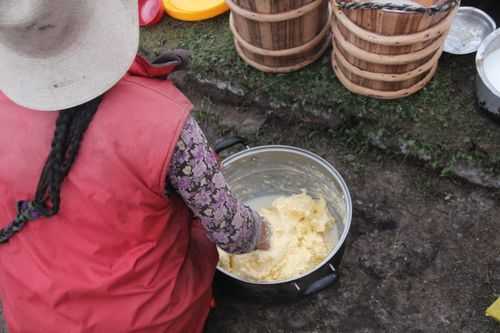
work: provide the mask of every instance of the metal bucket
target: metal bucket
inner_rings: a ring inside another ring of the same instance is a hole
[[[476,69],[477,73],[476,78],[476,92],[479,104],[482,108],[497,116],[500,116],[500,88],[495,88],[491,82],[489,81],[485,71],[484,64],[487,57],[493,52],[500,49],[500,28],[487,37],[482,43],[477,52],[476,57]],[[500,61],[497,65],[500,66]]]
[[[289,280],[270,282],[257,282],[247,281],[219,267],[218,282],[222,282],[226,286],[236,287],[237,293],[260,297],[273,300],[295,298],[312,294],[321,290],[334,283],[338,276],[337,271],[343,255],[344,244],[350,228],[352,216],[352,203],[348,188],[341,176],[332,165],[320,157],[308,151],[294,147],[273,145],[250,148],[235,154],[222,161],[223,173],[232,190],[238,198],[245,202],[268,196],[285,196],[297,194],[304,190],[314,198],[323,197],[327,203],[328,209],[336,221],[336,226],[328,236],[327,240],[332,246],[328,256],[316,267],[302,275]]]

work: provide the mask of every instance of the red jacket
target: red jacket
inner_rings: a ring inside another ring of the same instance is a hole
[[[131,76],[127,76],[106,94],[86,134],[76,161],[62,186],[60,211],[56,216],[31,222],[6,244],[0,246],[0,295],[10,333],[25,332],[64,333],[89,332],[104,333],[127,332],[190,333],[201,332],[209,309],[212,280],[217,260],[216,250],[181,199],[176,196],[167,198],[163,195],[169,163],[182,128],[191,108],[189,101],[169,82]],[[39,176],[51,144],[57,113],[33,111],[16,105],[0,93],[0,225],[4,226],[16,216],[16,200],[32,199]]]

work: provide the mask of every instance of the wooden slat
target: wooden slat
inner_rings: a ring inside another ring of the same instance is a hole
[[[366,91],[402,92],[423,83],[422,76],[412,76],[405,80],[398,81],[376,80],[377,74],[382,74],[381,78],[394,74],[397,78],[404,77],[404,73],[413,73],[420,68],[431,68],[436,60],[436,53],[428,54],[423,50],[432,48],[436,49],[441,48],[444,41],[444,36],[448,30],[452,18],[456,11],[456,8],[452,13],[446,12],[432,15],[381,10],[345,10],[336,14],[344,19],[337,19],[336,24],[338,31],[334,33],[334,38],[344,42],[334,49],[334,56],[341,53],[341,59],[347,61],[348,65],[338,64],[342,69],[343,78],[350,81],[357,92]],[[419,0],[420,4],[429,6],[437,4],[444,0]],[[415,59],[407,63],[400,63],[399,59]],[[365,31],[366,35],[359,35]],[[350,30],[351,26],[357,29]],[[352,0],[358,2],[363,0]],[[415,56],[419,54],[424,56]]]
[[[235,37],[241,41],[237,46],[238,53],[247,62],[258,69],[270,72],[273,67],[278,72],[294,70],[301,68],[318,58],[330,42],[330,33],[324,35],[320,41],[313,43],[329,24],[330,15],[329,8],[329,0],[226,0],[232,9],[231,14],[233,16]],[[285,50],[299,50],[299,53],[282,56],[288,52]],[[317,46],[311,47],[303,47],[312,43]],[[296,17],[299,12],[300,16]]]

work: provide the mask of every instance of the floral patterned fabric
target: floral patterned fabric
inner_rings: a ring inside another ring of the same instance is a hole
[[[250,208],[238,201],[236,197],[232,194],[220,170],[216,155],[210,147],[204,133],[193,118],[189,118],[186,123],[177,145],[172,159],[168,177],[168,183],[183,199],[187,205],[199,219],[208,233],[208,237],[226,252],[235,253],[245,253],[255,250],[260,234],[262,220],[260,216]],[[172,190],[167,188],[167,195]]]

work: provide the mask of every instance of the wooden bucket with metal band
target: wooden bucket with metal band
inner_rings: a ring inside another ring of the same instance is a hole
[[[280,73],[295,71],[315,61],[321,56],[331,43],[330,19],[331,15],[329,0],[225,0],[231,9],[230,22],[230,27],[233,34],[237,52],[244,61],[257,69],[265,72]]]
[[[411,95],[426,86],[435,74],[446,36],[459,5],[458,0],[430,0],[433,6],[425,8],[417,4],[428,0],[416,0],[413,6],[394,5],[392,9],[384,9],[381,4],[370,9],[370,2],[332,0],[334,16],[332,25],[333,41],[332,65],[338,78],[346,88],[355,93],[382,99],[396,99]],[[352,7],[345,7],[345,3],[353,3]],[[361,6],[354,8],[356,2]],[[409,7],[408,11],[402,10]]]

